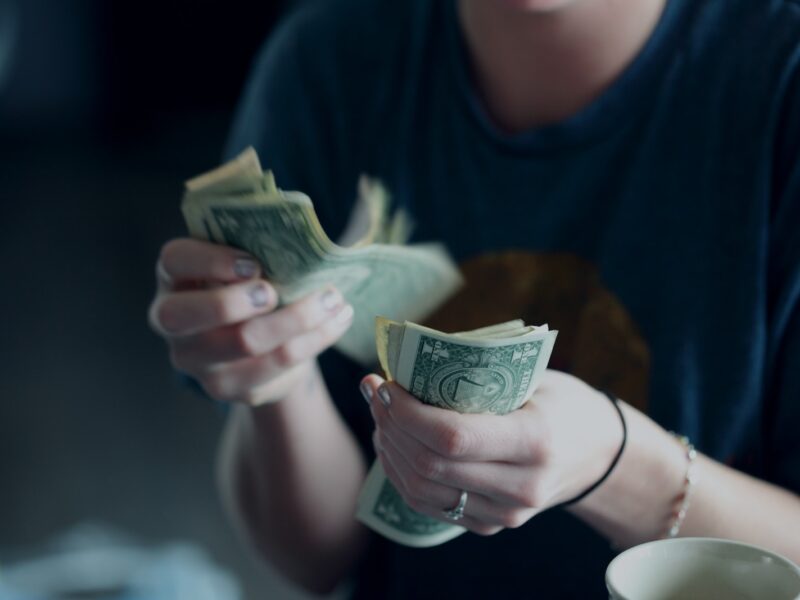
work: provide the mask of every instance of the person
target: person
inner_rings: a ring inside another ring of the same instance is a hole
[[[339,291],[325,288],[294,304],[278,308],[278,296],[252,259],[238,250],[180,238],[166,243],[159,260],[159,290],[151,308],[151,321],[167,340],[175,367],[195,377],[212,397],[234,403],[220,447],[220,486],[234,519],[267,560],[304,588],[322,594],[349,580],[356,598],[599,597],[604,594],[604,569],[619,549],[672,534],[728,538],[763,546],[800,563],[800,164],[800,3],[794,0],[446,0],[339,0],[301,4],[268,41],[256,64],[232,129],[227,156],[253,144],[282,187],[306,191],[332,238],[343,228],[360,173],[378,177],[415,220],[414,240],[442,240],[462,266],[468,284],[441,318],[462,329],[522,316],[560,329],[551,368],[525,407],[506,416],[462,415],[423,405],[397,385],[362,371],[330,348],[349,326],[353,311]],[[466,492],[462,523],[470,532],[441,546],[418,550],[387,541],[354,520],[356,500],[368,466],[376,455],[410,507],[444,521]],[[688,436],[698,453],[695,459],[672,432]],[[623,421],[601,388],[617,395]]]

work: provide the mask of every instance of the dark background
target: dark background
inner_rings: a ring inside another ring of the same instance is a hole
[[[217,165],[235,104],[253,57],[290,1],[153,0],[0,0],[0,250],[2,279],[0,315],[0,564],[37,554],[51,537],[84,520],[112,524],[151,546],[178,539],[197,542],[220,564],[240,577],[250,598],[288,598],[287,588],[246,553],[223,518],[213,484],[213,456],[223,417],[218,407],[180,387],[171,371],[163,343],[146,326],[146,310],[154,290],[153,267],[162,242],[185,232],[179,209],[182,180]]]

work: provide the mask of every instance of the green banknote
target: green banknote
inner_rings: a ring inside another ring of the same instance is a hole
[[[336,286],[354,308],[353,325],[336,345],[341,351],[366,366],[375,363],[374,322],[376,315],[387,314],[399,319],[422,320],[461,287],[462,280],[457,268],[443,246],[436,244],[402,245],[410,232],[410,221],[402,212],[388,219],[388,198],[380,183],[363,177],[359,185],[360,194],[344,237],[348,238],[347,247],[333,243],[321,227],[310,199],[302,193],[283,191],[277,188],[271,173],[263,173],[254,149],[249,149],[230,163],[187,182],[182,208],[191,236],[246,250],[260,261],[266,277],[278,290],[282,303],[290,303],[326,285]]]
[[[512,321],[467,332],[447,334],[407,322],[403,324],[379,317],[376,326],[376,342],[379,359],[386,374],[424,403],[463,413],[489,413],[503,415],[521,407],[535,390],[548,363],[558,333],[543,327],[525,326],[522,321]],[[463,533],[464,529],[444,520],[438,520],[419,513],[408,507],[384,473],[380,463],[376,460],[369,472],[358,501],[357,518],[377,532],[398,543],[416,547],[426,547],[441,544]]]

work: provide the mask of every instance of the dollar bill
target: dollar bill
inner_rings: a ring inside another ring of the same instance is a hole
[[[518,320],[466,332],[447,334],[409,322],[401,323],[378,317],[376,324],[376,342],[379,361],[388,378],[395,381],[424,403],[462,413],[489,413],[504,415],[521,407],[535,390],[548,363],[558,333],[546,327],[527,326]],[[438,520],[419,513],[408,507],[376,461],[371,468],[361,492],[356,517],[377,532],[398,543],[415,547],[430,547],[450,540],[465,532],[463,528],[445,520]]]
[[[336,345],[342,352],[364,365],[373,365],[375,360],[374,321],[376,315],[387,314],[399,319],[422,320],[454,293],[462,283],[459,271],[443,246],[439,244],[403,245],[410,231],[410,221],[402,212],[388,218],[388,196],[379,182],[363,177],[359,185],[360,195],[345,235],[350,237],[347,247],[331,242],[320,224],[310,198],[302,193],[279,190],[270,172],[263,172],[255,152],[251,147],[231,162],[187,182],[182,209],[191,236],[239,248],[250,253],[258,259],[266,276],[276,288],[283,303],[290,303],[329,284],[338,288],[354,309],[353,325]]]

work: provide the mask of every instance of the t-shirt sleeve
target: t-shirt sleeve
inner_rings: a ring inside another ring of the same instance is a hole
[[[787,78],[780,116],[776,129],[773,200],[769,256],[768,290],[769,332],[767,401],[764,424],[767,478],[775,483],[800,494],[800,46],[794,60],[794,67]]]

